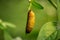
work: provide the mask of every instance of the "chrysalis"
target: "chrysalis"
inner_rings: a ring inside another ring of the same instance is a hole
[[[28,15],[27,23],[26,28],[26,33],[30,33],[34,27],[35,21],[35,15],[33,11],[31,10],[29,10]]]

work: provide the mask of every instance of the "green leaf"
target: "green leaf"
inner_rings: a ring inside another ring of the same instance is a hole
[[[3,22],[7,25],[6,26],[13,28],[15,28],[17,26],[13,24],[8,22]]]
[[[7,27],[13,28],[17,27],[13,24],[8,22],[3,22],[1,19],[0,21],[0,29],[2,29],[3,30],[9,28]]]
[[[43,6],[38,3],[34,1],[32,1],[32,6],[33,6],[38,9],[43,9]]]
[[[55,31],[55,32],[51,34],[48,38],[45,39],[47,40],[56,40],[57,31]]]
[[[56,25],[55,27],[53,22],[49,22],[45,24],[44,24],[41,29],[38,36],[37,40],[45,40],[56,31]]]

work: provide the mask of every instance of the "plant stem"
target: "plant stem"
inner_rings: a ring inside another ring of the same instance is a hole
[[[1,28],[0,31],[0,40],[4,40],[4,32]]]
[[[57,5],[53,2],[51,0],[47,0],[52,4],[53,7],[57,9]]]
[[[28,10],[31,10],[32,3],[30,2],[33,0],[29,0],[29,6]]]

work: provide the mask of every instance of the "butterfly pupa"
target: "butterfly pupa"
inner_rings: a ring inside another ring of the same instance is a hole
[[[28,15],[27,23],[26,28],[26,33],[30,33],[34,27],[35,21],[35,13],[31,10],[29,10]]]

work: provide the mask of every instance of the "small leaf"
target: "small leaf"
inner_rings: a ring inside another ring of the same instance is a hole
[[[2,29],[3,30],[9,28],[7,27],[13,28],[17,27],[13,24],[8,22],[3,22],[0,18],[0,29]]]
[[[13,28],[17,27],[14,25],[14,24],[6,22],[3,22],[7,25],[6,26]]]
[[[33,6],[39,9],[43,9],[43,6],[38,3],[34,1],[32,1],[32,6]]]

